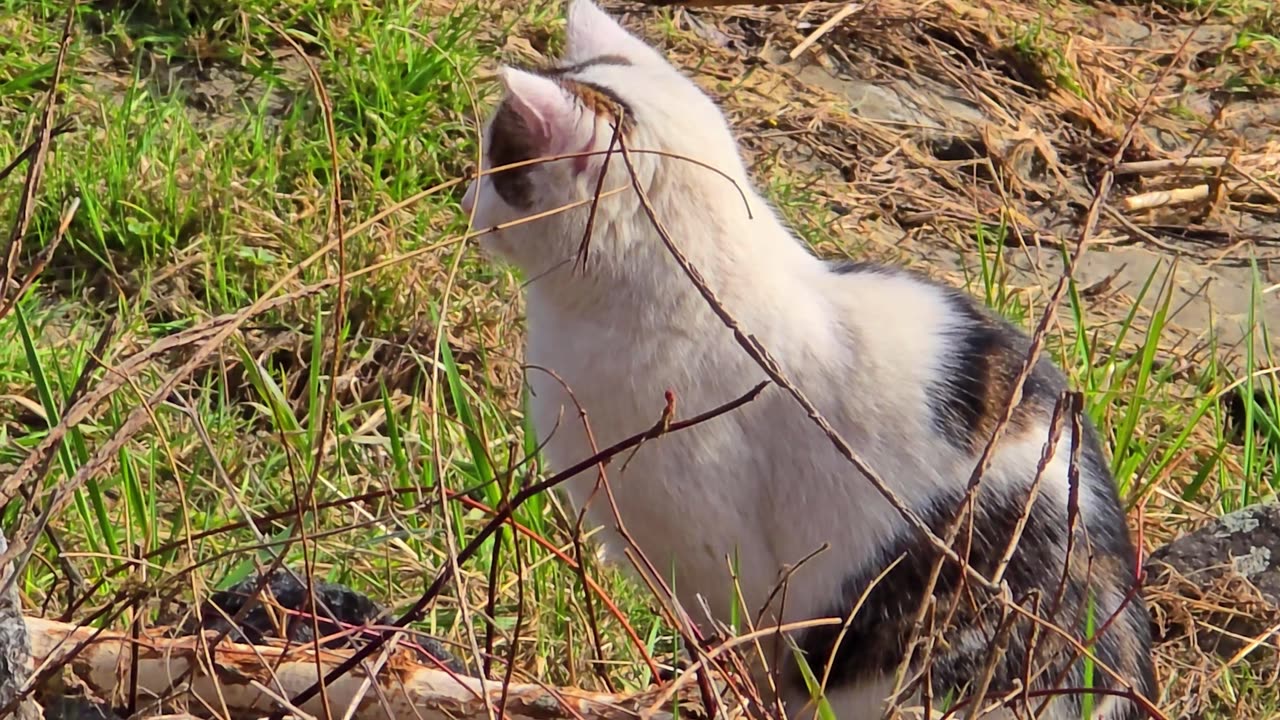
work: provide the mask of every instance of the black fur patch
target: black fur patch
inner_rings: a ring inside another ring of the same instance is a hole
[[[1068,536],[1067,511],[1040,495],[1034,504],[1004,576],[1016,601],[1045,618],[1056,604],[1055,623],[1084,639],[1090,589],[1112,598],[1125,596],[1133,587],[1135,555],[1113,487],[1102,486],[1111,476],[1092,472],[1101,457],[1096,435],[1086,423],[1081,453],[1082,491],[1094,493],[1089,506],[1099,511],[1077,523],[1071,561],[1064,575],[1062,555]],[[940,555],[931,544],[910,528],[886,546],[878,562],[846,579],[842,603],[822,616],[847,618],[864,592],[867,596],[836,649],[842,626],[812,627],[797,643],[815,676],[822,677],[829,657],[832,661],[828,690],[893,673],[902,660],[915,615],[923,601],[933,563]],[[937,608],[924,636],[938,639],[927,673],[933,698],[962,698],[977,686],[995,651],[1000,607],[982,591],[968,586],[958,565],[946,561],[933,592]],[[1084,687],[1083,664],[1074,658],[1069,643],[1016,615],[1003,652],[997,659],[988,698],[1018,686],[1029,674],[1027,668],[1051,667],[1032,687]],[[979,494],[971,522],[963,526],[956,549],[979,572],[990,578],[1005,553],[1027,502],[1025,494],[984,489]],[[1154,695],[1149,617],[1141,596],[1136,596],[1093,645],[1098,657],[1131,681],[1147,697]],[[927,525],[941,537],[959,505],[959,494],[952,494],[921,513]],[[1095,670],[1093,687],[1118,688],[1108,675]],[[1062,701],[1078,716],[1080,696],[1062,695]],[[868,587],[885,568],[902,557],[870,591]],[[801,683],[798,668],[792,666],[790,682]],[[944,617],[954,603],[957,609],[949,624]],[[1107,618],[1094,617],[1095,631]],[[1029,699],[1034,708],[1041,700]]]
[[[497,109],[491,124],[489,146],[487,150],[490,167],[494,168],[535,159],[538,154],[538,149],[532,139],[529,127],[520,114],[505,100]],[[521,209],[531,209],[533,202],[533,184],[531,174],[533,165],[526,165],[521,167],[498,171],[492,174],[491,179],[496,193],[510,206]]]
[[[851,606],[835,610],[846,617],[852,606],[884,567],[902,555],[902,559],[869,593],[860,611],[853,619],[834,658],[832,677],[850,680],[894,671],[901,659],[913,615],[923,599],[931,570],[938,554],[931,544],[910,530],[886,547],[880,564],[847,579],[843,591]],[[1065,543],[1065,520],[1044,502],[1038,500],[1029,517],[1020,548],[1006,574],[1012,588],[1041,587],[1061,575],[1060,563],[1050,554]],[[984,491],[979,497],[971,535],[963,529],[958,552],[962,554],[968,543],[970,564],[989,576],[1008,544],[1018,517],[1022,514],[1025,501]],[[801,647],[811,665],[824,662],[829,656],[840,627],[826,626],[809,630]],[[966,665],[980,659],[958,654],[934,666],[935,683],[945,686],[963,678]],[[959,503],[957,495],[939,501],[921,516],[935,533],[941,535]],[[960,569],[953,563],[944,565],[933,594],[940,599],[949,599],[964,591]],[[971,601],[962,600],[961,615],[971,621],[984,614],[981,608],[963,607]]]
[[[955,448],[977,452],[986,443],[1004,409],[1015,380],[1030,348],[1029,338],[1012,324],[981,307],[975,299],[957,290],[947,290],[948,301],[960,324],[945,330],[948,344],[945,375],[929,388],[930,402],[936,427]],[[1023,386],[1021,403],[1011,418],[1016,429],[1033,417],[1048,417],[1066,383],[1060,371],[1043,354],[1033,367]]]
[[[489,145],[487,150],[490,167],[494,168],[537,159],[542,151],[537,145],[524,118],[505,100],[495,112],[490,131]],[[622,118],[622,132],[627,134],[635,124],[630,106],[613,91],[603,86],[576,80],[559,79],[560,85],[587,108],[598,115],[609,115]],[[496,192],[510,206],[524,210],[532,209],[534,202],[534,163],[493,173],[492,180]],[[603,56],[596,59],[597,63],[614,56]]]
[[[955,324],[942,330],[946,338],[944,350],[945,374],[927,390],[935,427],[957,449],[978,452],[987,441],[1005,407],[1010,391],[1030,348],[1030,340],[1024,332],[980,304],[974,297],[910,269],[863,261],[839,260],[828,263],[833,273],[843,275],[865,274],[906,275],[941,292],[955,317]],[[1048,418],[1067,381],[1062,373],[1042,355],[1023,384],[1021,401],[1012,418],[1012,428],[1017,429],[1034,417]]]
[[[634,64],[628,59],[619,55],[605,54],[570,65],[553,67],[542,70],[542,74],[550,77],[567,75],[576,73],[597,65],[608,65],[629,67]]]
[[[883,264],[868,261],[848,260],[833,260],[827,262],[832,272],[839,275],[858,274],[870,274],[893,275],[901,271],[897,268]]]

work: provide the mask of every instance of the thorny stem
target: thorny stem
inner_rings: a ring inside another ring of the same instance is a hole
[[[596,489],[603,488],[618,533],[628,546],[625,552],[653,594],[660,602],[665,599],[670,601],[670,620],[688,647],[693,651],[703,652],[700,633],[674,593],[664,581],[654,565],[635,541],[622,519],[604,464],[598,463]],[[674,392],[668,389],[664,394],[665,405],[654,428],[663,434],[670,430],[674,417],[676,400]],[[699,687],[708,716],[715,717],[716,711],[715,696],[705,672],[700,670],[698,674]],[[585,411],[568,385],[556,374],[552,373],[553,378],[562,384],[580,413],[593,451],[598,451]],[[595,495],[594,489],[580,511],[574,532],[576,544],[587,509]],[[643,441],[636,445],[623,465],[623,470],[642,445]],[[620,123],[615,128],[614,139],[619,137],[616,129]]]
[[[1063,413],[1066,406],[1068,393],[1059,396],[1050,419],[1048,438],[1043,449],[1034,478],[1028,491],[1023,510],[1019,516],[1004,553],[998,562],[992,577],[993,582],[1000,583],[1020,543],[1021,538],[1039,495],[1039,491],[1048,465],[1054,456],[1060,439]]]
[[[1024,384],[1039,356],[1044,338],[1077,267],[1087,249],[1106,199],[1111,189],[1116,171],[1141,119],[1152,101],[1153,93],[1147,93],[1132,120],[1127,126],[1115,152],[1094,193],[1074,252],[1045,304],[1045,311],[1033,333],[1026,359],[1015,379],[1003,412],[982,452],[971,476],[967,492],[946,532],[946,544],[949,549],[954,542],[965,517],[970,511],[982,477],[990,462],[996,446],[1020,401]],[[927,603],[922,603],[909,640],[904,646],[908,648],[897,671],[895,695],[901,691],[904,677],[912,659],[913,651],[923,624]],[[940,557],[934,564],[924,597],[930,597],[936,585],[944,558]],[[1180,57],[1194,33],[1188,33],[1173,55]],[[1157,718],[1161,715],[1145,697],[1140,704]],[[1132,683],[1108,669],[1109,674],[1132,691]],[[1160,70],[1155,88],[1175,64],[1171,63]],[[1203,17],[1197,25],[1205,23]]]
[[[293,37],[264,17],[258,17],[276,32],[305,64],[316,94],[324,124],[332,176],[330,187],[330,224],[337,248],[338,270],[335,305],[333,313],[331,373],[321,411],[311,467],[303,495],[295,503],[307,592],[313,608],[320,604],[315,591],[314,572],[315,553],[311,550],[306,525],[308,511],[313,518],[317,515],[315,492],[329,435],[329,424],[336,401],[337,380],[341,373],[343,328],[346,314],[347,273],[341,174],[333,112],[333,104],[323,80],[315,64]],[[319,638],[319,619],[313,612],[312,619],[313,637]],[[333,717],[326,694],[322,696],[325,717]],[[315,661],[317,673],[322,671],[318,653]],[[333,430],[336,441],[339,430],[335,423]],[[319,648],[318,639],[314,647]]]
[[[525,617],[525,590],[524,583],[525,569],[519,542],[513,531],[512,536],[513,554],[515,563],[517,592],[517,604],[515,621],[510,642],[505,671],[502,681],[502,688],[497,710],[496,717],[501,718],[507,718],[505,711],[508,699],[508,694],[516,664],[516,655],[519,649],[519,640]],[[504,491],[502,499],[505,503],[509,493]],[[514,527],[514,519],[509,517],[508,522]],[[486,673],[490,663],[486,657]],[[493,618],[491,613],[489,620],[492,627]]]
[[[582,540],[582,531],[587,510],[595,493],[594,488],[577,515],[571,535],[574,551],[577,558],[576,570],[583,587],[584,610],[591,636],[596,660],[592,668],[608,690],[614,692],[614,687],[604,667],[606,658],[603,647],[603,638],[596,620],[594,604],[588,591],[587,557]],[[544,372],[560,385],[576,409],[592,454],[600,450],[587,413],[568,383],[552,369],[530,364],[527,369]],[[606,466],[602,463],[597,466],[596,489],[606,480]],[[658,669],[646,651],[645,656],[652,674],[657,678]],[[588,238],[583,239],[584,252]],[[664,410],[662,417],[667,419],[668,413]]]

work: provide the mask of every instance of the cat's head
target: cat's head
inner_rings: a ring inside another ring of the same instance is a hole
[[[688,192],[715,175],[670,155],[686,156],[714,166],[736,178],[744,174],[737,147],[720,111],[698,86],[669,63],[658,51],[630,33],[588,0],[572,0],[567,14],[566,51],[556,66],[538,71],[501,67],[502,97],[486,124],[482,139],[482,170],[535,159],[579,153],[598,153],[530,164],[514,169],[481,175],[468,187],[462,204],[476,230],[484,230],[578,202],[578,207],[481,236],[482,246],[534,274],[573,264],[617,124],[631,155],[637,176],[656,207],[695,200]],[[615,145],[601,190],[624,189],[600,199],[594,216],[590,257],[618,255],[645,233],[643,215],[626,166]]]

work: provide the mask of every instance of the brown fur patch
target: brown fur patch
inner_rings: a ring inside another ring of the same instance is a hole
[[[599,117],[605,117],[621,121],[621,131],[625,137],[634,127],[634,121],[629,105],[609,89],[594,84],[573,80],[563,80],[562,83],[566,89],[574,95],[590,110]]]

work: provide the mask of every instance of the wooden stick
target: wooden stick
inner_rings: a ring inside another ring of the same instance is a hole
[[[1127,211],[1133,211],[1149,209],[1171,205],[1184,204],[1193,202],[1207,198],[1210,193],[1210,187],[1207,183],[1188,188],[1178,188],[1171,190],[1163,190],[1144,193],[1124,198],[1123,203]]]
[[[1121,163],[1116,167],[1115,175],[1126,175],[1164,172],[1169,170],[1190,169],[1208,169],[1221,167],[1227,164],[1229,158],[1224,156],[1206,156],[1200,157],[1178,158]],[[1259,153],[1239,156],[1237,162],[1241,164],[1254,164],[1267,165],[1280,163],[1280,153]]]
[[[834,27],[862,6],[851,3],[844,6],[816,29],[803,39],[789,54],[789,59],[794,60],[802,54],[811,46]]]
[[[223,641],[213,652],[214,671],[210,674],[198,636],[167,638],[143,635],[136,643],[137,687],[142,700],[175,692],[177,700],[188,700],[190,713],[205,714],[201,708],[225,708],[232,718],[259,718],[281,706],[278,699],[296,696],[351,655],[350,651],[315,649],[311,646],[253,646]],[[498,709],[504,693],[500,683],[488,682],[484,693],[479,679],[457,675],[420,664],[409,650],[395,649],[372,682],[378,688],[366,688],[366,676],[357,668],[326,685],[328,704],[335,717],[372,720],[489,720],[485,698]],[[61,664],[100,696],[122,706],[135,650],[132,638],[121,633],[96,630],[39,618],[24,617],[31,640],[33,665]],[[631,720],[659,694],[660,688],[632,695],[605,694],[570,688],[547,688],[539,685],[512,683],[506,690],[505,717],[514,720]],[[318,694],[293,711],[323,718],[324,707]],[[683,708],[697,700],[692,688],[676,696]],[[190,670],[189,681],[174,689],[171,684]],[[672,720],[670,711],[651,716],[658,720]],[[82,644],[86,646],[72,658],[69,652]]]

